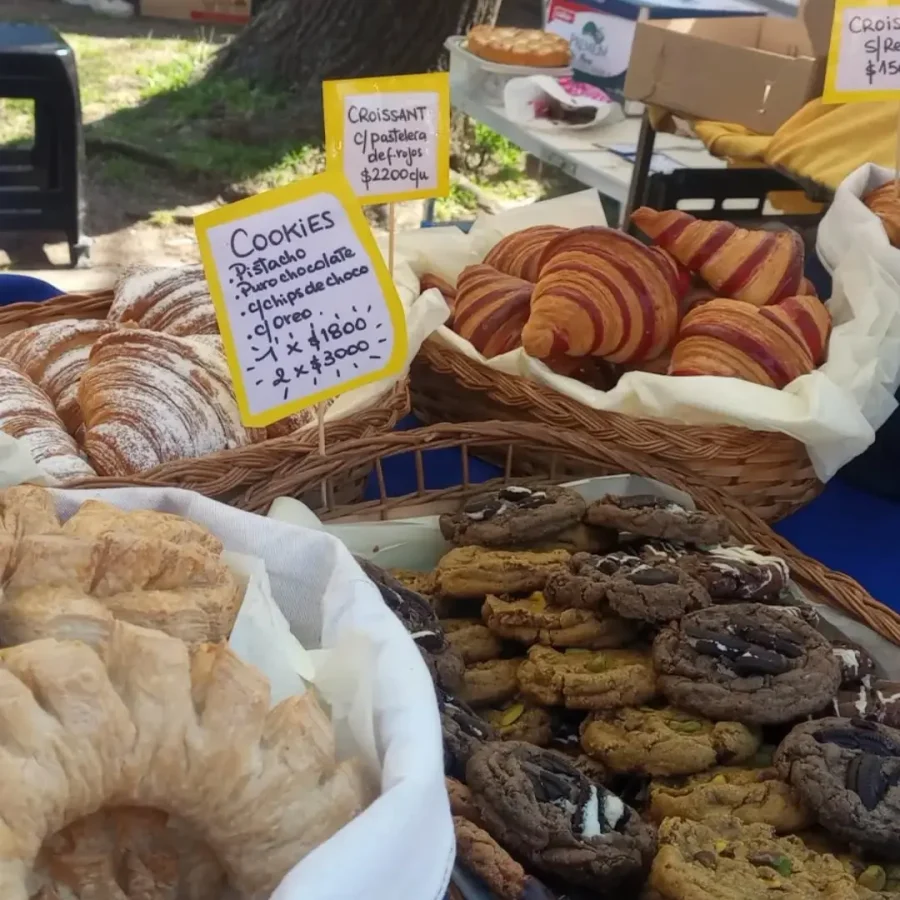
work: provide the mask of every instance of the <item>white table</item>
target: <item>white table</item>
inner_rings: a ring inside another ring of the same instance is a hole
[[[459,91],[453,91],[452,102],[455,108],[490,127],[542,161],[557,168],[619,204],[620,210],[627,204],[635,166],[607,147],[628,144],[636,151],[641,131],[641,118],[628,118],[615,125],[580,131],[552,131],[536,130],[510,120],[501,107],[485,104]],[[725,168],[725,162],[709,154],[699,140],[661,133],[655,136],[654,153],[663,154],[685,167],[696,169]]]

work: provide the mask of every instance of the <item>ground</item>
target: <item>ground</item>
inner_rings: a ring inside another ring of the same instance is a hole
[[[91,271],[75,274],[67,272],[68,248],[54,236],[40,238],[0,235],[0,267],[43,270],[44,276],[74,290],[107,283],[112,273],[134,263],[179,263],[198,259],[191,217],[197,212],[314,173],[324,164],[321,148],[307,137],[312,128],[292,113],[290,94],[255,88],[245,82],[204,77],[206,66],[218,47],[232,35],[233,29],[138,18],[123,20],[99,16],[56,0],[0,0],[0,20],[28,19],[45,21],[58,29],[74,49],[78,63],[87,149],[88,234],[94,238]],[[437,218],[471,218],[478,206],[503,205],[531,200],[543,187],[526,175],[523,156],[489,129],[469,124],[457,149],[454,166],[462,172],[449,198],[438,202]],[[27,141],[31,131],[31,108],[27,101],[0,100],[0,144]],[[417,227],[422,211],[417,203],[400,215],[401,226]],[[383,225],[383,210],[369,210],[374,228]]]

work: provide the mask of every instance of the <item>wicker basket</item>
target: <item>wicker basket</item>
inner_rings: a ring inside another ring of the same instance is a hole
[[[822,488],[803,444],[782,433],[757,431],[733,426],[698,426],[592,409],[545,386],[483,366],[433,337],[426,340],[413,364],[410,380],[414,412],[426,423],[467,422],[474,420],[525,420],[559,428],[577,429],[592,439],[619,445],[623,450],[650,454],[702,477],[705,482],[734,497],[766,521],[775,521],[808,503]],[[571,475],[595,474],[588,464],[573,461]]]
[[[71,482],[68,487],[116,487],[125,486],[176,487],[190,489],[246,510],[257,512],[266,508],[254,499],[261,490],[263,494],[270,479],[281,480],[285,471],[294,476],[301,471],[306,458],[318,448],[318,435],[316,429],[307,429],[302,433],[232,450],[226,450],[200,458],[178,460],[155,467],[134,478],[98,477]],[[42,303],[21,303],[0,308],[0,335],[35,325],[67,318],[105,318],[113,298],[111,290],[96,293],[64,295]],[[409,410],[408,386],[401,381],[385,393],[373,406],[327,424],[325,431],[326,446],[390,431]],[[334,485],[335,495],[350,504],[360,498],[372,466],[372,461],[349,470]]]
[[[551,482],[565,481],[572,466],[588,462],[594,475],[633,473],[657,479],[689,493],[700,508],[726,515],[736,537],[787,559],[794,579],[813,599],[844,610],[896,644],[900,644],[900,616],[871,597],[864,588],[847,575],[833,571],[799,551],[773,531],[756,513],[695,474],[654,456],[638,453],[618,443],[599,441],[581,432],[549,429],[532,423],[494,421],[440,425],[355,440],[331,448],[326,456],[309,457],[294,472],[284,467],[281,480],[272,479],[254,498],[254,506],[261,509],[280,495],[300,496],[326,520],[373,521],[455,511],[464,499],[485,489],[485,485],[469,482],[469,458],[491,455],[504,459],[504,480]],[[441,490],[426,490],[423,453],[444,448],[462,449],[462,484]],[[343,504],[332,485],[341,485],[346,473],[374,461],[381,499],[350,505]],[[399,499],[386,497],[383,463],[387,457],[413,452],[418,490]],[[328,502],[322,505],[323,492]]]

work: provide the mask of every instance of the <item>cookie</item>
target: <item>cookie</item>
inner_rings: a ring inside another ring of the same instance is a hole
[[[518,672],[521,694],[536,704],[546,706],[564,706],[570,709],[597,710],[608,710],[626,706],[638,706],[652,699],[656,694],[656,678],[649,654],[635,650],[610,650],[599,652],[572,650],[563,653],[544,647],[531,647]]]
[[[875,661],[865,649],[858,645],[843,641],[831,641],[833,652],[837,658],[841,668],[841,688],[848,688],[859,684],[874,675],[876,671]]]
[[[478,876],[491,891],[495,900],[555,900],[554,895],[539,881],[528,873],[483,829],[468,819],[455,814],[453,821],[457,848],[457,860],[469,871]]]
[[[547,746],[551,739],[551,716],[546,710],[519,700],[515,700],[500,707],[482,710],[482,716],[493,726],[500,740],[513,740],[524,741],[539,746]]]
[[[626,619],[634,619],[653,624],[663,624],[679,618],[691,611],[708,607],[712,602],[705,588],[677,566],[665,564],[642,564],[626,574],[613,576],[607,589],[607,599],[611,610]]]
[[[865,892],[872,891],[879,900],[892,900],[900,895],[900,863],[892,862],[869,854],[862,856],[858,851],[851,852],[848,847],[823,830],[818,828],[805,831],[798,835],[809,848],[820,853],[829,853],[835,856],[845,869],[855,879],[859,897],[874,900],[871,894]]]
[[[698,821],[716,815],[731,815],[745,824],[759,823],[773,827],[777,833],[790,833],[810,827],[814,820],[809,810],[793,787],[779,777],[775,768],[743,768],[735,766],[720,766],[701,773],[679,778],[668,778],[652,782],[650,787],[649,814],[657,823],[670,816]]]
[[[487,831],[505,847],[535,869],[551,873],[568,884],[606,892],[617,890],[637,892],[655,853],[655,830],[615,795],[585,777],[564,755],[519,742],[487,744],[474,754],[467,765],[466,779]]]
[[[497,740],[497,736],[492,726],[484,720],[464,702],[439,691],[438,696],[443,738],[445,770],[446,774],[458,778],[464,778],[465,766],[473,752],[485,742]]]
[[[840,668],[827,639],[797,616],[763,604],[737,604],[711,607],[688,614],[679,622],[666,627],[654,640],[652,656],[659,675],[659,690],[677,707],[717,720],[734,720],[750,724],[780,724],[820,711],[836,693],[840,679]]]
[[[577,492],[561,487],[533,488],[522,486],[509,485],[470,500],[457,513],[440,515],[439,527],[445,539],[457,545],[473,545],[506,548],[548,541],[567,529],[580,523],[585,511],[585,501]]]
[[[650,495],[640,495],[625,497],[606,495],[588,506],[584,519],[589,524],[664,540],[706,545],[719,544],[727,540],[730,534],[730,528],[724,517],[700,511],[690,510],[670,500]]]
[[[543,589],[549,575],[565,567],[570,557],[569,553],[564,550],[538,551],[517,551],[495,550],[472,546],[454,548],[439,561],[435,574],[436,585],[442,596],[457,599],[480,599],[489,594],[528,594]]]
[[[760,745],[760,735],[737,722],[715,722],[668,707],[660,709],[645,707],[621,709],[590,714],[581,727],[581,744],[587,754],[601,761],[606,768],[614,772],[654,775],[686,775],[704,771],[717,764],[743,762],[753,757]]]
[[[613,575],[630,572],[642,564],[642,560],[637,556],[620,551],[603,555],[577,553],[572,556],[566,569],[551,574],[544,588],[544,595],[549,603],[561,607],[599,611],[608,609],[607,590]]]
[[[435,593],[436,588],[435,573],[408,569],[392,568],[385,571],[403,586],[423,596],[428,597]]]
[[[455,778],[447,776],[445,780],[451,812],[453,816],[461,816],[479,825],[479,814],[472,798],[469,788],[462,782]]]
[[[639,625],[615,615],[604,615],[589,610],[565,608],[548,604],[543,594],[538,592],[525,599],[510,600],[488,595],[482,608],[482,616],[489,629],[498,636],[527,645],[538,643],[552,647],[597,649],[621,646],[633,640],[638,635]]]
[[[784,560],[776,556],[764,553],[751,546],[732,546],[719,545],[705,548],[701,552],[682,555],[677,563],[692,577],[701,582],[714,600],[747,601],[762,602],[776,598],[790,583],[790,568]]]
[[[834,717],[802,723],[791,731],[778,748],[774,761],[780,775],[792,784],[812,810],[823,827],[839,838],[891,859],[900,859],[900,731],[874,722]]]
[[[856,900],[855,881],[833,855],[816,853],[795,836],[777,837],[771,827],[763,824],[743,824],[736,817],[712,817],[701,822],[677,818],[665,819],[659,829],[659,849],[651,870],[650,885],[668,900],[750,900],[763,897],[790,900]]]
[[[614,550],[618,544],[618,534],[614,530],[592,526],[579,522],[554,535],[551,539],[534,542],[528,542],[527,546],[533,550],[547,551],[562,550],[572,553],[580,552],[599,553],[605,553]]]
[[[518,692],[517,674],[522,658],[513,659],[496,659],[470,665],[465,668],[463,675],[463,684],[459,694],[460,698],[473,707],[487,707],[504,703],[514,697]]]
[[[450,645],[459,654],[466,665],[500,658],[503,649],[500,640],[478,619],[462,619],[455,618],[439,620]]]
[[[900,682],[895,682],[877,679],[873,680],[867,677],[856,687],[839,691],[832,702],[832,714],[842,717],[868,719],[900,730]]]

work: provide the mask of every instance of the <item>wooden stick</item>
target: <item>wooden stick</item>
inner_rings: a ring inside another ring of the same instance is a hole
[[[394,273],[395,245],[396,219],[395,204],[391,202],[388,206],[389,232],[388,255],[389,271],[392,277]]]
[[[326,454],[325,429],[324,419],[327,405],[323,402],[316,405],[318,437],[318,447],[320,454],[324,457]],[[323,510],[327,510],[328,501],[326,479],[324,477],[321,483],[321,494]]]
[[[894,182],[895,192],[895,197],[900,200],[900,106],[898,106],[897,134],[896,139],[895,164]]]

